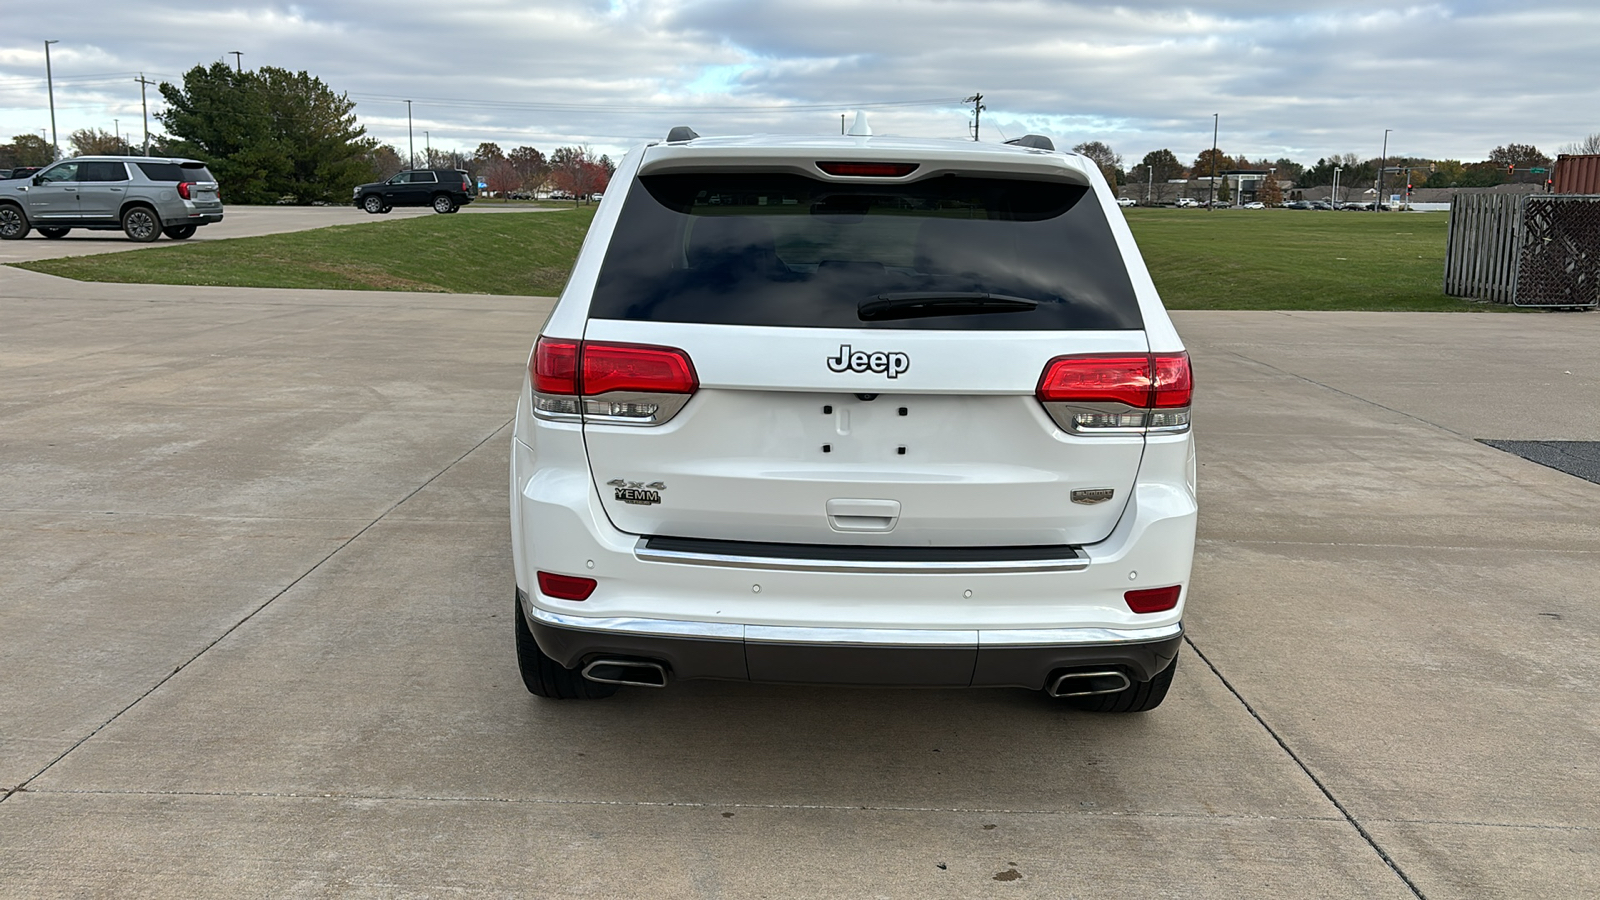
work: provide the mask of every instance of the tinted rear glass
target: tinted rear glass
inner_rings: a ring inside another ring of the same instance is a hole
[[[773,326],[993,330],[1142,329],[1135,295],[1101,207],[1087,188],[1058,182],[946,176],[903,185],[833,183],[787,174],[693,173],[641,177],[630,188],[599,276],[589,315],[609,319]],[[922,304],[922,312],[883,314],[885,304],[898,307]],[[995,311],[975,314],[975,304]]]
[[[128,175],[124,164],[120,162],[102,161],[86,161],[79,164],[78,178],[79,182],[118,182],[128,180]]]
[[[139,162],[135,164],[150,180],[158,182],[215,182],[215,178],[203,164],[192,164]]]

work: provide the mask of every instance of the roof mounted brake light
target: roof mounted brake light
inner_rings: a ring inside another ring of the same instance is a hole
[[[917,163],[888,163],[832,161],[820,161],[816,163],[820,170],[829,175],[845,177],[903,177],[912,173],[921,166]]]

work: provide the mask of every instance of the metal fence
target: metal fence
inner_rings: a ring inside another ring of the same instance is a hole
[[[1444,282],[1445,294],[1529,307],[1576,308],[1600,308],[1600,195],[1458,195],[1451,204]]]

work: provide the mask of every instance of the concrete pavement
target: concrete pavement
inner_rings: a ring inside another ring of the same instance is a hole
[[[396,208],[386,215],[374,216],[352,206],[226,206],[223,222],[201,227],[187,243],[308,230],[336,225],[436,215],[428,208]],[[129,241],[121,231],[94,231],[74,229],[60,239],[46,239],[35,231],[22,241],[0,241],[0,264],[135,250],[176,244],[164,237],[147,245]],[[462,208],[461,214],[503,214],[551,211],[551,207],[508,205],[480,201]]]
[[[1586,897],[1600,876],[1600,697],[1595,690],[1600,487],[1476,443],[1473,438],[1600,440],[1599,315],[1185,313],[1176,317],[1196,359],[1203,515],[1184,657],[1168,703],[1148,716],[1104,717],[1066,711],[1022,691],[876,691],[690,683],[579,706],[536,701],[520,687],[513,657],[505,481],[508,423],[523,360],[550,301],[532,298],[83,284],[0,268],[0,630],[0,785],[17,788],[0,802],[0,897],[372,896],[957,897]]]

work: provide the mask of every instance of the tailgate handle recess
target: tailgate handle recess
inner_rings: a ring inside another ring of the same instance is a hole
[[[841,532],[891,532],[898,521],[901,506],[899,501],[879,499],[833,499],[826,502],[826,510],[830,526],[833,530]]]

